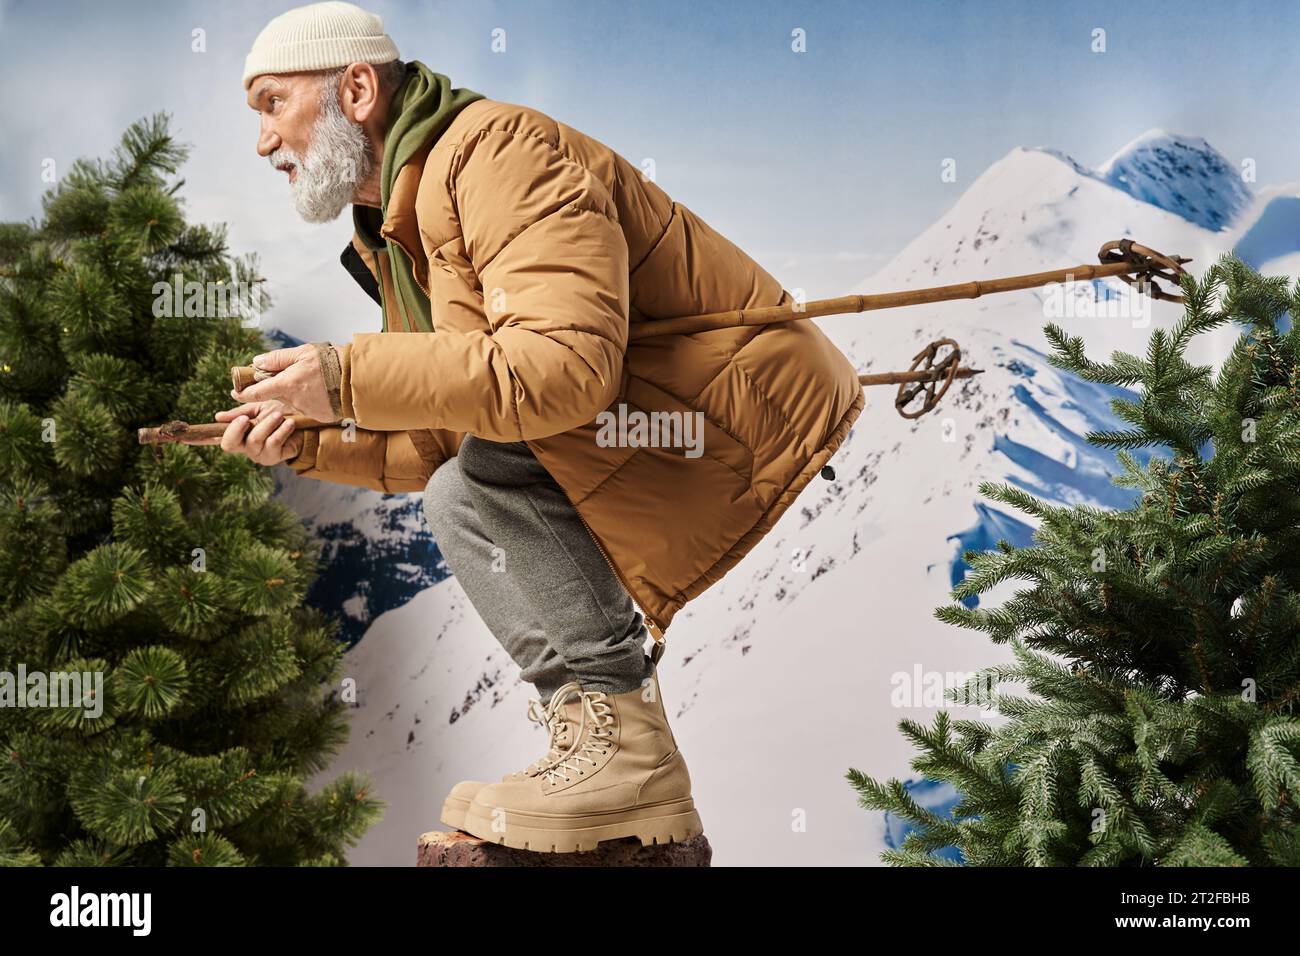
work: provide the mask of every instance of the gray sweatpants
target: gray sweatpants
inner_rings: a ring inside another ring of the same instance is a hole
[[[423,496],[424,514],[441,553],[487,626],[521,669],[522,679],[535,685],[544,701],[562,684],[576,680],[586,689],[616,694],[636,689],[653,675],[653,665],[643,649],[649,635],[639,611],[601,553],[567,496],[524,442],[497,443],[466,434],[458,455],[448,460],[431,476]]]

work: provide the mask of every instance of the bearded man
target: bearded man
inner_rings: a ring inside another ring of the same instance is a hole
[[[311,222],[329,222],[351,204],[354,233],[342,263],[383,310],[383,331],[356,333],[349,344],[317,343],[256,356],[253,364],[275,375],[231,395],[244,404],[217,416],[229,424],[220,446],[268,466],[281,462],[304,477],[394,492],[422,491],[425,516],[444,557],[489,628],[537,690],[528,714],[550,730],[547,754],[496,782],[461,781],[445,800],[442,820],[483,839],[536,850],[577,851],[607,839],[681,840],[702,832],[685,763],[666,718],[656,668],[675,612],[718,580],[763,537],[840,445],[864,405],[855,370],[770,274],[608,146],[532,108],[489,100],[417,62],[403,63],[380,18],[345,2],[302,6],[273,19],[255,40],[242,76],[249,106],[261,117],[257,152],[286,174],[299,215]],[[791,321],[637,339],[629,331],[663,318],[789,304]],[[687,449],[662,441],[609,440],[602,415],[688,417],[700,433]],[[294,431],[292,413],[344,426]]]

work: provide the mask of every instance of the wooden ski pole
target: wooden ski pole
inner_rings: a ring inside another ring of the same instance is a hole
[[[946,378],[948,374],[942,369],[937,368],[928,370],[866,374],[857,376],[861,385],[869,386],[915,384],[939,381]],[[966,379],[982,373],[982,370],[969,367],[959,367],[952,376],[955,379]]]
[[[230,423],[218,422],[191,424],[180,420],[174,420],[157,427],[145,427],[138,429],[138,443],[143,444],[162,444],[172,442],[201,441],[221,438]],[[333,427],[338,427],[339,423],[326,423],[301,415],[286,416],[293,421],[295,431]]]
[[[811,301],[798,306],[786,305],[648,320],[629,327],[629,342],[661,335],[694,333],[733,327],[755,326],[831,315],[856,313],[978,297],[989,294],[1037,288],[1050,283],[1117,277],[1156,299],[1181,303],[1183,297],[1161,290],[1155,279],[1177,284],[1188,258],[1164,255],[1128,239],[1109,241],[1099,249],[1099,264],[1082,264],[1062,269],[934,287],[868,295],[861,294]],[[929,344],[915,357],[909,370],[859,375],[862,386],[900,385],[895,407],[904,418],[917,418],[934,408],[954,380],[979,375],[981,370],[960,366],[960,348],[949,338]],[[222,435],[227,425],[223,423],[190,424],[176,420],[156,428],[139,429],[140,443],[158,443]],[[237,391],[273,375],[248,365],[232,367],[232,381]],[[295,429],[337,427],[338,423],[325,423],[294,415]],[[924,398],[919,409],[910,407],[916,397]]]
[[[806,303],[737,310],[641,322],[629,329],[629,340],[634,341],[665,334],[687,334],[731,327],[754,326],[831,315],[856,313],[978,297],[989,294],[1032,289],[1054,282],[1083,281],[1106,277],[1119,277],[1156,298],[1179,303],[1182,297],[1163,292],[1153,281],[1156,277],[1177,283],[1177,276],[1183,273],[1181,264],[1192,260],[1174,256],[1169,258],[1127,239],[1104,244],[1098,256],[1104,261],[1098,264],[1082,264],[1057,270],[941,286],[868,295],[860,294],[811,301]]]

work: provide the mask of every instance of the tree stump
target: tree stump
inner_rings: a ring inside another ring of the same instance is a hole
[[[700,835],[679,843],[644,846],[635,838],[601,842],[594,850],[577,853],[541,853],[492,844],[460,831],[431,831],[421,835],[418,841],[417,866],[428,867],[557,867],[561,866],[624,867],[709,867],[712,852],[706,836]]]

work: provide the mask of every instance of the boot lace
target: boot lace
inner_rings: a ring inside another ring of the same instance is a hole
[[[529,720],[539,723],[548,730],[549,748],[547,753],[528,767],[525,772],[533,776],[559,757],[560,751],[560,741],[568,729],[562,706],[569,696],[580,691],[580,686],[575,682],[571,682],[556,689],[548,702],[544,704],[539,697],[529,697],[527,715]]]
[[[585,773],[581,765],[585,762],[593,767],[597,765],[596,756],[605,754],[612,745],[615,717],[612,708],[603,692],[581,692],[582,702],[582,718],[573,742],[565,752],[542,769],[539,774],[546,783],[554,783],[561,780],[567,783],[571,780],[570,773],[581,775]]]

